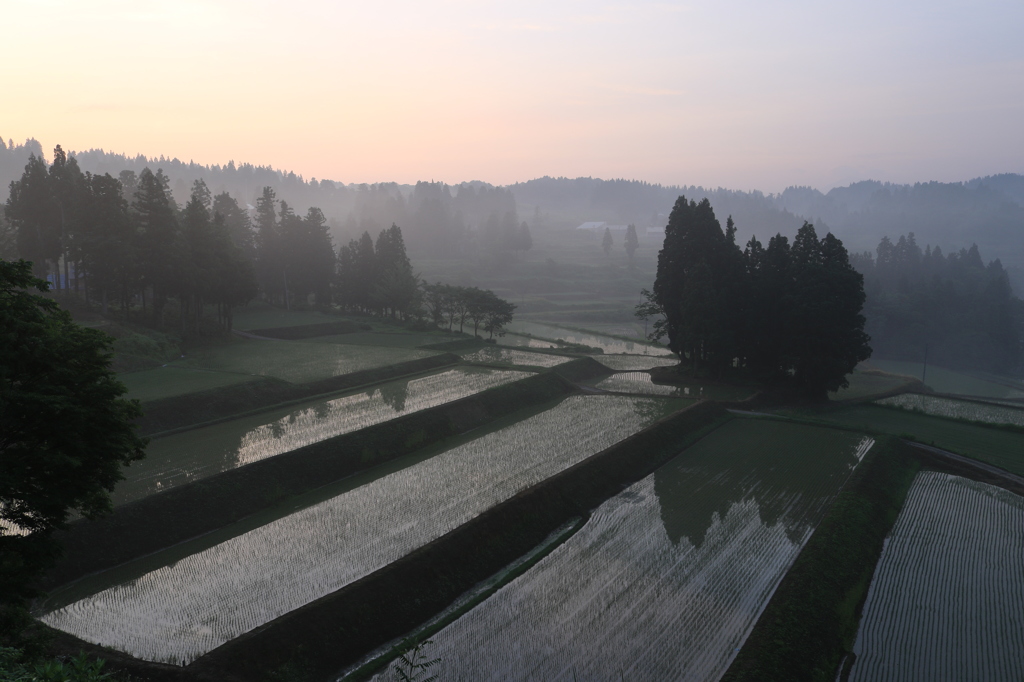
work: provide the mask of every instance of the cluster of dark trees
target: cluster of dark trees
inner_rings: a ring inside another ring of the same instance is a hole
[[[244,251],[248,240],[241,226],[233,229],[232,221],[244,214],[228,194],[212,197],[204,182],[196,180],[188,203],[179,210],[169,192],[167,178],[160,172],[122,173],[120,178],[81,172],[74,158],[68,158],[58,145],[49,168],[40,157],[32,155],[20,180],[12,182],[4,213],[13,228],[18,256],[34,262],[37,275],[50,278],[57,290],[73,288],[89,298],[100,301],[105,311],[113,301],[126,311],[136,298],[151,306],[155,319],[161,324],[166,303],[175,296],[180,302],[182,328],[199,326],[205,304],[215,304],[219,323],[230,327],[230,308],[248,302],[257,292],[250,262]]]
[[[998,259],[985,264],[976,245],[946,254],[938,247],[921,249],[912,232],[894,242],[887,237],[882,238],[874,254],[868,251],[851,256],[852,265],[865,277],[867,329],[871,336],[876,355],[892,359],[921,361],[925,359],[946,367],[1002,373],[1010,372],[1019,367],[1024,355],[1021,344],[1024,327],[1024,303],[1013,295],[1007,273]]]
[[[467,323],[472,323],[475,337],[481,329],[488,333],[488,338],[504,335],[504,328],[512,319],[516,305],[502,299],[489,290],[482,290],[476,287],[464,287],[436,283],[424,285],[424,302],[431,320],[439,326],[446,327],[450,332],[457,322],[462,333]]]
[[[695,372],[702,371],[718,376],[734,368],[769,384],[788,386],[809,399],[823,399],[830,392],[846,385],[846,375],[871,354],[861,312],[865,297],[862,276],[852,267],[843,244],[830,233],[819,239],[812,225],[804,223],[791,245],[786,237],[776,234],[765,247],[753,237],[742,251],[735,241],[736,228],[730,216],[724,232],[707,198],[698,203],[680,196],[669,217],[664,245],[659,255],[657,275],[652,292],[645,292],[648,301],[637,308],[640,316],[662,313],[665,318],[656,323],[654,337],[668,336],[670,349],[690,361]]]
[[[388,229],[380,232],[375,246],[369,232],[364,232],[361,238],[341,247],[338,256],[338,302],[344,309],[354,312],[385,314],[394,317],[405,317],[418,312],[420,301],[419,279],[414,273],[406,251],[401,229],[394,224]]]
[[[5,249],[5,236],[14,244],[0,255],[8,259],[19,257],[32,261],[38,276],[51,278],[58,290],[70,288],[104,306],[119,304],[126,314],[137,302],[162,327],[168,302],[177,299],[182,333],[201,332],[204,310],[214,304],[217,321],[230,331],[232,308],[246,303],[261,292],[268,301],[286,306],[339,304],[344,310],[403,318],[422,317],[425,299],[434,321],[451,327],[453,319],[469,320],[493,334],[511,319],[512,307],[489,291],[432,285],[424,288],[412,268],[401,229],[395,224],[381,231],[375,243],[367,230],[335,253],[325,215],[313,206],[301,217],[268,186],[257,199],[252,216],[225,191],[213,197],[203,179],[195,180],[188,201],[180,210],[163,172],[121,170],[118,177],[81,172],[75,159],[67,157],[58,145],[51,166],[32,154],[21,178],[12,182],[4,213],[11,229],[0,229],[0,249]],[[530,236],[525,224],[517,225],[513,213],[509,213],[508,248],[528,249]],[[468,194],[484,202],[488,191],[469,188]],[[502,222],[496,222],[495,234],[500,236]]]

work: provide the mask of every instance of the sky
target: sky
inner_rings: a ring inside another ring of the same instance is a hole
[[[794,184],[826,189],[867,178],[894,182],[955,181],[1024,168],[1024,1],[925,2],[763,2],[728,0],[715,2],[437,1],[216,0],[0,0],[4,26],[0,49],[0,137],[20,141],[33,136],[44,146],[173,157],[207,164],[247,162],[343,182],[486,181],[502,185],[546,175],[636,179],[660,183],[776,192]]]

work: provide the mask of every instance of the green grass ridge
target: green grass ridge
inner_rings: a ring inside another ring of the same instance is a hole
[[[443,354],[350,373],[317,381],[295,384],[274,378],[261,378],[246,382],[142,403],[144,414],[137,423],[142,435],[155,435],[229,419],[281,405],[348,390],[454,365],[462,361],[454,354]]]
[[[923,465],[908,445],[893,437],[883,437],[869,452],[853,474],[776,590],[736,658],[723,678],[723,682],[815,680],[832,682],[844,657],[851,650],[856,636],[861,609],[886,537],[899,514],[914,477]]]

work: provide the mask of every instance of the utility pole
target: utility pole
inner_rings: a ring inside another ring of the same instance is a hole
[[[929,344],[925,343],[924,350],[924,362],[922,374],[922,384],[924,384],[926,375],[927,368],[928,352],[928,345]]]

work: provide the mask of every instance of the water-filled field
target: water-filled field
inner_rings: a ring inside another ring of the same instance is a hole
[[[426,655],[442,659],[435,671],[442,680],[716,680],[723,674],[779,582],[857,462],[873,441],[848,432],[764,420],[734,420],[698,442],[660,469],[602,505],[579,532],[521,576],[437,634]]]
[[[1024,391],[995,381],[988,380],[962,372],[947,369],[929,364],[926,371],[924,383],[938,392],[961,395],[967,395],[1000,399],[1015,399],[1024,398]],[[869,364],[886,372],[908,375],[920,379],[924,368],[923,364],[915,362],[871,359]]]
[[[184,483],[286,452],[339,435],[452,401],[529,376],[526,372],[467,367],[461,367],[419,378],[388,382],[365,391],[327,400],[322,399],[188,431],[150,441],[145,460],[134,463],[125,471],[126,479],[117,485],[113,498],[117,505]]]
[[[670,355],[671,351],[666,347],[642,342],[625,340],[594,332],[576,330],[535,322],[516,321],[509,325],[509,331],[528,334],[545,339],[558,340],[600,348],[606,353],[617,354],[658,355]]]
[[[619,372],[598,382],[595,387],[605,390],[618,392],[653,395],[698,397],[697,394],[692,395],[689,389],[678,386],[654,384],[649,373],[641,371],[628,371],[626,372]]]
[[[958,680],[1024,680],[1024,619],[1024,499],[997,487],[946,474],[926,471],[917,475],[880,558],[864,607],[854,650],[856,657],[849,680],[907,681]]]
[[[908,393],[876,401],[878,404],[896,407],[936,416],[999,424],[1009,424],[1024,427],[1024,405],[1019,408],[919,394]]]
[[[899,436],[908,434],[919,441],[984,461],[1020,475],[1024,475],[1024,434],[1006,429],[958,422],[928,415],[867,404],[842,409],[823,414],[819,418],[848,427],[877,431]]]
[[[444,452],[161,568],[45,615],[42,621],[86,639],[153,661],[186,662],[243,633],[361,578],[440,536],[496,504],[636,432],[676,407],[671,401],[615,396],[571,396],[547,411]]]
[[[199,370],[170,366],[166,366],[135,372],[118,374],[117,379],[126,385],[129,397],[143,401],[147,401],[176,396],[256,380],[253,376],[237,373]]]
[[[679,364],[679,360],[674,356],[612,355],[605,354],[594,356],[596,360],[610,369],[618,371],[639,371],[651,369],[655,367],[674,366]]]
[[[248,340],[201,350],[174,362],[171,366],[212,370],[262,376],[269,376],[297,383],[312,381],[436,355],[430,351],[376,346],[311,343],[302,341]]]
[[[505,364],[521,366],[551,367],[568,362],[574,358],[570,357],[529,352],[500,347],[488,346],[475,351],[467,352],[462,354],[463,361],[492,364]]]
[[[520,335],[514,334],[507,334],[499,339],[499,343],[504,346],[523,347],[541,349],[559,348],[559,344],[553,342]]]

